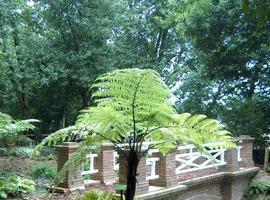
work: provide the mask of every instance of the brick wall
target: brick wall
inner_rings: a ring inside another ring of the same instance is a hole
[[[221,172],[208,176],[196,178],[192,180],[181,182],[172,190],[169,188],[162,190],[139,196],[140,200],[241,200],[242,197],[251,179],[257,172],[259,168],[251,168],[244,171],[234,172]],[[187,186],[184,190],[182,186]]]
[[[237,149],[230,149],[226,151],[224,156],[226,164],[222,166],[208,168],[190,172],[182,173],[176,175],[175,170],[177,166],[176,159],[176,152],[170,153],[165,156],[159,153],[153,153],[153,157],[158,157],[159,159],[156,164],[156,172],[159,176],[159,178],[150,181],[146,180],[147,172],[146,159],[144,156],[140,161],[137,172],[137,188],[136,195],[147,194],[140,199],[159,200],[214,200],[222,199],[227,200],[240,200],[251,178],[258,170],[254,165],[252,158],[252,152],[253,138],[246,136],[242,136],[236,139],[242,143],[241,155],[242,161],[238,161],[238,153]],[[97,158],[95,161],[95,168],[100,171],[92,177],[101,181],[101,183],[110,184],[116,181],[114,169],[114,150],[112,145],[104,145],[99,153]],[[83,187],[83,181],[80,172],[80,167],[67,172],[63,183],[58,186],[72,190]],[[77,148],[77,144],[68,143],[64,143],[57,146],[58,168],[60,170],[64,164],[72,155]],[[119,155],[119,183],[127,183],[126,177],[127,173],[126,160],[123,155]],[[153,195],[149,190],[149,186],[160,186],[164,188],[159,191],[156,191],[157,195]],[[205,158],[197,159],[194,165],[203,163]]]
[[[68,169],[63,178],[63,182],[59,183],[55,189],[60,192],[65,192],[77,190],[81,190],[85,188],[83,178],[81,174],[81,165]],[[65,163],[71,158],[74,153],[78,148],[78,144],[71,142],[64,142],[60,145],[56,145],[57,157],[57,168],[58,172],[62,169]]]
[[[116,182],[116,175],[114,171],[114,149],[113,145],[109,144],[106,144],[102,146],[100,152],[98,152],[98,155],[96,159],[95,157],[95,161],[94,163],[95,169],[98,169],[98,173],[92,175],[92,179],[97,180],[98,180],[102,183],[106,184],[107,185],[112,184]]]

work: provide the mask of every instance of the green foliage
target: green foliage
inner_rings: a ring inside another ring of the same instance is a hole
[[[189,113],[179,114],[174,110],[172,99],[172,94],[157,72],[149,69],[144,70],[136,69],[125,69],[121,70],[116,70],[99,77],[96,82],[92,87],[96,105],[83,110],[78,117],[75,125],[58,131],[45,138],[41,144],[37,146],[35,153],[37,155],[44,145],[55,144],[75,134],[84,138],[84,142],[81,143],[79,148],[65,165],[55,180],[60,181],[62,176],[67,169],[76,165],[82,162],[93,146],[103,142],[112,142],[119,153],[124,153],[129,163],[131,154],[127,155],[125,151],[127,148],[135,154],[135,158],[134,163],[130,163],[129,167],[137,166],[140,159],[143,142],[151,142],[148,148],[157,148],[164,153],[174,150],[179,143],[186,144],[192,143],[197,147],[199,151],[206,154],[206,150],[203,145],[204,143],[215,142],[223,142],[223,144],[212,147],[217,148],[224,147],[228,148],[235,147],[234,140],[222,124],[216,120],[209,119],[204,115],[197,115],[191,116]],[[120,147],[120,145],[127,142],[128,147]],[[127,199],[133,199],[133,197],[127,197]],[[144,153],[146,155],[147,149]]]
[[[39,152],[39,156],[34,157],[35,159],[35,160],[48,161],[52,160],[56,160],[56,157],[55,146],[47,146],[49,147],[41,148],[43,149]],[[32,155],[36,153],[35,152],[36,148],[34,148],[34,152],[33,150]]]
[[[22,178],[18,176],[12,176],[5,180],[0,180],[0,197],[4,199],[8,197],[9,196],[17,197],[22,195],[31,193],[35,191],[35,185],[34,181],[30,180],[31,179]]]
[[[10,137],[15,137],[20,134],[26,131],[32,130],[36,127],[30,123],[34,122],[38,122],[38,120],[31,119],[29,120],[17,120],[13,119],[10,115],[6,114],[0,112],[0,141],[6,139]]]
[[[90,192],[88,192],[82,197],[78,198],[78,200],[116,200],[120,198],[115,197],[115,195],[111,193],[107,192],[96,191],[94,190]]]
[[[98,75],[107,71],[112,67],[108,59],[110,54],[110,46],[107,42],[110,38],[115,24],[113,20],[115,15],[114,10],[114,2],[108,1],[99,1],[77,0],[72,2],[47,0],[43,1],[37,1],[31,6],[27,5],[27,1],[13,0],[15,1],[1,1],[0,32],[1,37],[0,44],[0,61],[1,65],[0,80],[0,109],[17,117],[32,117],[43,120],[39,127],[42,134],[47,134],[71,124],[79,110],[91,103],[88,92],[91,83],[95,80]]]
[[[14,155],[24,157],[30,157],[32,154],[33,149],[28,147],[18,146],[16,146],[17,142],[29,142],[30,139],[23,135],[26,131],[35,130],[35,126],[31,123],[40,121],[32,119],[28,120],[17,120],[13,119],[10,115],[6,114],[0,112],[0,154],[5,155]]]
[[[45,163],[45,162],[43,163],[33,167],[31,170],[31,176],[34,178],[44,178],[51,179],[55,177],[57,173],[57,170],[56,166],[50,163]]]
[[[250,184],[247,192],[245,195],[245,196],[247,199],[251,199],[251,200],[255,198],[258,198],[260,195],[263,200],[262,196],[269,195],[270,193],[270,184],[268,183],[267,183],[260,181],[253,180]]]
[[[76,0],[71,2],[62,0],[56,1],[49,0],[37,1],[30,7],[25,1],[16,0],[7,2],[2,0],[0,11],[0,63],[1,67],[0,76],[0,110],[17,117],[36,118],[42,121],[36,134],[40,141],[42,134],[47,134],[73,124],[79,110],[93,104],[91,86],[96,78],[101,74],[117,68],[151,68],[157,71],[166,83],[174,92],[178,100],[177,107],[178,112],[202,113],[210,117],[219,119],[227,125],[233,134],[250,134],[256,138],[256,143],[260,144],[263,140],[261,136],[269,131],[269,82],[268,78],[269,70],[269,1],[234,0],[198,0],[194,1],[178,0],[166,0],[160,1],[146,0],[130,1],[126,0],[116,1],[98,1]],[[251,107],[244,112],[247,103]],[[252,113],[253,108],[258,111]]]
[[[268,58],[270,50],[269,45],[269,22],[259,29],[257,26],[257,19],[243,14],[242,5],[242,1],[229,1],[199,0],[197,1],[172,1],[171,8],[171,12],[167,12],[163,23],[173,22],[178,35],[188,47],[186,51],[184,62],[182,66],[182,73],[178,74],[180,81],[173,89],[178,99],[176,104],[179,112],[199,113],[203,113],[212,118],[216,118],[221,120],[235,136],[242,134],[248,134],[256,138],[256,145],[260,146],[265,144],[263,137],[264,134],[268,134],[270,118],[269,111],[269,80],[267,79],[269,72],[269,65]],[[264,1],[253,1],[255,4],[261,2],[263,6]]]
[[[159,148],[162,152],[167,152],[175,148],[177,142],[189,143],[190,142],[196,145],[200,145],[205,142],[216,141],[224,141],[228,147],[232,144],[232,139],[224,129],[224,127],[218,121],[209,119],[203,115],[177,114],[173,107],[172,96],[171,92],[156,72],[152,70],[126,69],[122,70],[117,70],[106,74],[97,79],[97,83],[92,87],[97,90],[92,94],[96,99],[97,106],[83,110],[79,116],[76,125],[80,127],[90,127],[96,131],[98,136],[108,141],[115,143],[120,143],[125,142],[129,143],[130,147],[136,146],[141,141],[146,141],[157,142],[155,146]],[[158,143],[162,140],[162,144]]]
[[[27,158],[31,157],[32,154],[34,149],[29,147],[19,146],[14,146],[16,147],[11,147],[7,148],[3,147],[2,149],[0,146],[0,155],[14,156],[18,156],[22,157]]]
[[[46,138],[36,149],[38,151],[46,144],[51,145],[65,139],[72,134],[77,134],[85,136],[86,146],[95,140],[102,140],[111,142],[115,144],[124,142],[129,143],[130,147],[136,146],[141,141],[147,141],[156,142],[154,146],[160,148],[161,151],[167,152],[175,148],[178,142],[188,143],[192,143],[199,146],[206,142],[214,142],[223,141],[227,147],[233,146],[233,141],[228,132],[224,130],[224,126],[217,121],[209,119],[203,115],[177,114],[173,108],[171,98],[172,96],[168,88],[162,81],[157,73],[152,70],[127,69],[123,70],[117,70],[104,75],[97,79],[97,83],[92,87],[97,91],[92,94],[96,99],[97,106],[83,110],[79,116],[76,125],[65,129],[60,130]]]
[[[242,7],[243,11],[246,15],[256,19],[258,27],[261,28],[265,25],[270,22],[270,5],[269,1],[265,0],[255,1],[246,0],[242,0]]]

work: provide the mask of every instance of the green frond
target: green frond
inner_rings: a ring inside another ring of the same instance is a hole
[[[169,100],[172,95],[169,89],[162,80],[157,72],[149,69],[144,70],[136,69],[122,69],[107,73],[97,79],[95,84],[91,87],[95,91],[92,96],[97,104],[97,107],[91,107],[82,111],[77,120],[77,125],[91,124],[97,132],[117,141],[125,141],[133,130],[133,124],[136,123],[136,128],[139,130],[146,127],[159,126],[163,126],[170,123],[174,120],[173,116],[176,112],[172,106]]]
[[[82,112],[79,116],[77,120],[76,125],[80,127],[80,126],[91,125],[95,131],[96,132],[102,134],[106,134],[108,137],[113,138],[123,135],[127,132],[128,132],[130,126],[129,122],[130,120],[127,115],[124,115],[124,113],[117,111],[112,107],[108,107],[98,106],[96,107],[90,107]],[[116,133],[118,134],[113,134]]]
[[[187,121],[185,120],[188,120],[192,115],[189,113],[184,113],[180,114],[175,114],[175,116],[174,116],[177,122],[177,124],[182,125]]]
[[[190,127],[192,127],[198,124],[200,124],[200,122],[201,122],[207,118],[207,116],[199,114],[195,115],[194,115],[187,120],[186,123],[189,124]]]
[[[170,125],[166,128],[162,128],[158,129],[150,134],[149,135],[148,140],[157,141],[163,140],[166,141],[177,141],[177,144],[181,143],[182,144],[193,144],[203,153],[205,153],[205,149],[204,144],[212,143],[215,144],[210,147],[214,149],[217,148],[232,148],[236,147],[234,138],[231,135],[219,121],[207,118],[205,115],[196,115],[192,116],[188,113],[184,113],[174,117],[177,119],[176,123]],[[173,150],[172,145],[175,143],[170,143],[170,148],[161,148],[161,145],[158,146],[163,153],[165,149],[169,150],[169,149]],[[177,147],[175,145],[174,149]]]
[[[31,123],[35,122],[39,122],[39,121],[34,119],[22,120],[17,120],[13,119],[10,115],[3,113],[0,112],[0,141],[1,139],[2,138],[16,136],[26,131],[33,130],[35,129],[35,126]]]
[[[52,146],[64,141],[69,138],[73,135],[73,136],[75,135],[85,137],[88,135],[89,131],[89,130],[86,129],[81,127],[73,126],[69,126],[71,127],[64,128],[57,131],[51,134],[44,139],[43,139],[41,143],[36,146],[33,152],[32,156],[39,156],[42,149],[46,146]]]
[[[102,106],[113,106],[111,103],[115,101],[124,103],[130,106],[134,100],[134,94],[136,101],[136,107],[140,107],[140,109],[148,109],[152,110],[156,106],[152,104],[163,103],[168,104],[168,100],[171,94],[167,86],[163,82],[160,77],[154,70],[126,69],[122,70],[116,70],[112,72],[108,73],[97,79],[97,83],[92,87],[97,91],[93,93],[93,97],[96,98],[98,103],[103,102]],[[106,101],[99,100],[101,99],[106,99]]]
[[[164,147],[166,149],[171,149],[174,144],[184,143],[185,144],[192,143],[203,146],[204,143],[218,142],[222,141],[226,147],[233,147],[235,142],[222,124],[216,120],[209,119],[204,115],[192,115],[188,113],[177,114],[169,100],[172,95],[169,89],[164,83],[156,71],[148,69],[144,70],[136,69],[122,69],[107,73],[97,79],[96,83],[93,86],[94,92],[93,96],[96,100],[97,106],[84,110],[78,118],[77,123],[79,125],[91,124],[96,131],[107,137],[112,138],[116,141],[125,141],[133,130],[134,122],[137,130],[156,130],[144,136],[147,141],[165,141],[170,148]]]
[[[75,156],[67,165],[68,166],[79,161],[85,153],[85,147],[96,143],[105,141],[117,144],[129,142],[130,143],[138,143],[146,141],[153,142],[155,147],[159,149],[163,154],[173,150],[180,144],[193,144],[201,152],[208,156],[204,143],[217,143],[210,148],[232,148],[236,146],[234,140],[228,131],[226,131],[224,125],[216,120],[210,119],[203,115],[192,115],[188,113],[177,114],[170,100],[172,94],[161,78],[158,73],[150,69],[140,70],[142,69],[124,69],[113,71],[100,76],[92,87],[93,93],[93,98],[95,99],[96,105],[83,110],[79,115],[74,126],[56,132],[44,140],[37,148],[38,151],[41,146],[48,144],[55,144],[66,139],[74,132],[85,135],[84,141]],[[130,145],[131,148],[137,145]]]

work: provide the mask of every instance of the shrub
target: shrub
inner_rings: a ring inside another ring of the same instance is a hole
[[[114,194],[107,192],[103,192],[94,190],[92,191],[87,193],[82,197],[77,200],[117,200],[117,197],[114,196]]]
[[[55,165],[46,163],[44,163],[39,165],[38,165],[32,168],[31,172],[31,176],[35,178],[45,178],[50,179],[55,177],[57,173],[57,170]]]
[[[270,183],[263,182],[261,181],[253,180],[252,182],[251,180],[250,186],[249,184],[248,190],[245,196],[246,199],[255,199],[253,198],[260,199],[265,199],[263,198],[265,195],[269,195],[270,191]]]
[[[20,157],[27,158],[31,157],[33,150],[33,148],[22,146],[16,146],[14,147],[8,147],[10,148],[4,147],[0,147],[0,153],[1,155],[14,156],[18,156]]]
[[[55,154],[56,156],[55,148],[53,147],[46,147],[44,148],[43,148],[39,157],[38,156],[38,160],[56,160]]]
[[[9,196],[20,196],[24,194],[28,194],[34,192],[35,190],[35,184],[33,180],[28,179],[17,176],[13,176],[11,177],[10,177],[6,180],[0,180],[0,198],[4,199],[8,197]]]

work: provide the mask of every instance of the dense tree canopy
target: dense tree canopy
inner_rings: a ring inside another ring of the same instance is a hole
[[[194,1],[176,0],[166,0],[162,1],[146,0],[89,1],[83,0],[63,1],[44,0],[28,1],[16,0],[12,1],[0,0],[0,110],[16,117],[41,119],[37,133],[48,134],[60,128],[73,124],[79,110],[94,103],[90,97],[92,92],[90,89],[93,82],[99,75],[117,68],[147,68],[151,67],[158,71],[164,80],[174,93],[177,99],[177,109],[182,112],[203,113],[210,117],[217,118],[224,122],[235,135],[246,134],[256,136],[257,142],[261,142],[263,134],[269,134],[270,118],[270,66],[270,41],[269,6],[267,1],[217,0],[198,0]]]
[[[219,118],[227,124],[231,131],[237,135],[247,133],[257,137],[269,132],[269,100],[270,96],[269,79],[270,70],[269,65],[269,57],[270,53],[269,44],[269,23],[262,27],[258,27],[256,20],[249,19],[243,13],[238,1],[198,1],[193,4],[187,4],[187,15],[176,14],[177,31],[186,39],[189,49],[188,69],[182,80],[182,84],[176,92],[179,96],[179,108],[185,110],[196,112],[203,112],[210,116]]]

